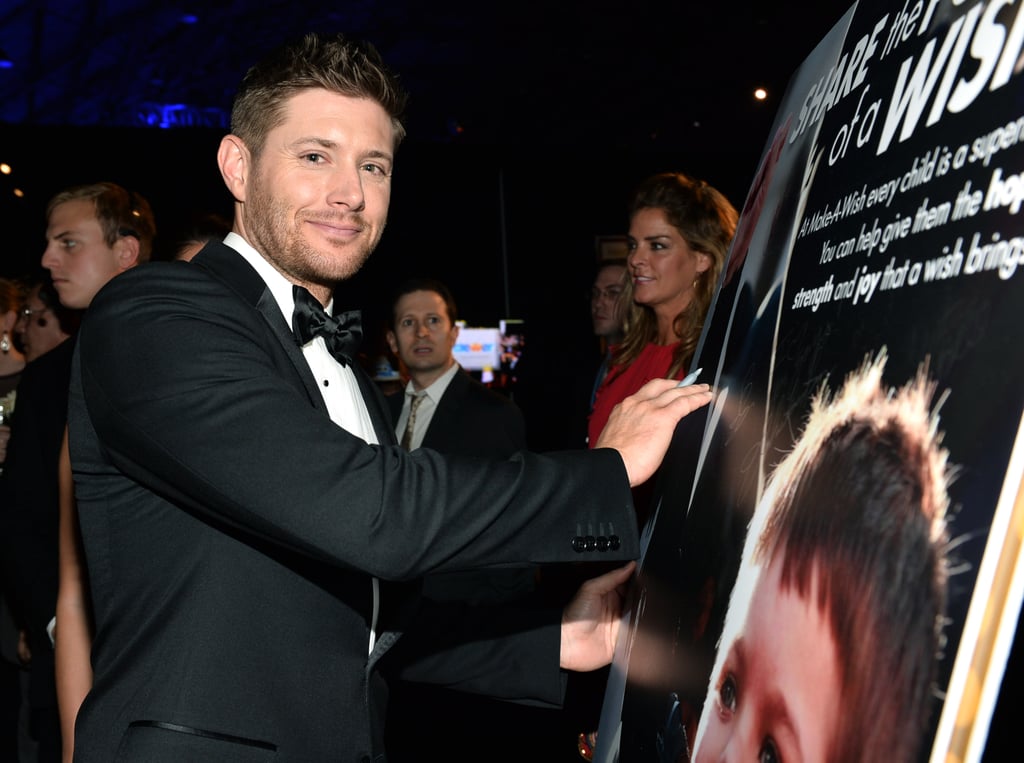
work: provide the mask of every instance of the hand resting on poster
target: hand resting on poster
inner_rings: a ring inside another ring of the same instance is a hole
[[[712,400],[710,385],[700,384],[679,388],[673,379],[653,379],[615,406],[596,444],[595,448],[613,448],[618,450],[623,459],[631,487],[639,485],[651,477],[660,465],[679,420]]]
[[[580,671],[592,671],[609,664],[612,660],[619,631],[626,586],[636,567],[635,561],[602,575],[585,581],[563,611],[561,634],[560,667],[567,670]]]

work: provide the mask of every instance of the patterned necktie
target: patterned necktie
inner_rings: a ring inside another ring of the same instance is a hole
[[[344,366],[350,365],[362,338],[361,313],[357,310],[345,312],[337,316],[328,315],[321,304],[303,287],[295,285],[292,290],[295,303],[292,321],[293,332],[300,347],[311,341],[317,336],[322,336],[329,352]]]
[[[416,412],[425,397],[425,393],[413,395],[411,402],[409,416],[404,433],[402,438],[401,445],[405,450],[412,450],[412,441],[415,425]]]

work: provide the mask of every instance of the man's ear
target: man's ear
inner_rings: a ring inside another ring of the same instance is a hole
[[[392,352],[397,356],[398,354],[398,348],[395,333],[391,330],[386,331],[386,340]]]
[[[246,201],[246,183],[251,167],[251,156],[249,151],[242,140],[236,136],[228,134],[222,138],[217,154],[218,164],[222,177],[228,189],[237,201],[242,202]]]
[[[118,268],[122,271],[127,270],[139,264],[140,251],[141,245],[139,239],[132,235],[120,236],[115,242],[112,248],[115,255]]]

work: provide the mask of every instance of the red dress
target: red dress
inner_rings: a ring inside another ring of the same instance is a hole
[[[655,378],[667,378],[678,343],[664,346],[651,343],[645,346],[638,357],[618,374],[619,366],[612,366],[605,381],[598,391],[588,428],[588,445],[593,447],[607,422],[613,407],[627,397],[633,394],[648,381]],[[654,492],[654,479],[632,488],[633,501],[640,528],[645,525],[649,515]],[[686,372],[682,368],[675,377],[679,380]]]
[[[613,366],[598,391],[588,424],[588,446],[593,447],[607,422],[611,412],[615,405],[638,390],[648,381],[655,378],[666,378],[673,359],[674,354],[679,342],[668,345],[659,345],[651,343],[645,346],[638,357],[624,369],[620,366]],[[685,373],[685,369],[681,369],[675,378],[680,379]]]

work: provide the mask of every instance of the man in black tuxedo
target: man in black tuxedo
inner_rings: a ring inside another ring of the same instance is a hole
[[[706,387],[679,389],[669,380],[656,380],[620,407],[595,450],[541,456],[525,453],[506,461],[448,457],[426,448],[409,453],[396,445],[385,402],[352,357],[360,331],[353,314],[332,315],[334,287],[359,269],[384,230],[404,98],[371,45],[309,34],[248,70],[234,99],[231,134],[221,140],[217,164],[235,203],[233,232],[186,263],[154,263],[116,277],[94,300],[79,332],[70,397],[70,443],[81,529],[94,606],[93,688],[79,709],[74,752],[78,761],[147,760],[380,761],[387,676],[400,667],[405,675],[504,698],[559,703],[567,670],[590,670],[610,661],[629,564],[586,584],[566,612],[490,612],[454,605],[444,614],[418,596],[416,580],[435,571],[574,559],[633,560],[640,550],[629,489],[656,471],[678,419],[711,399]],[[400,636],[434,644],[417,663],[396,665],[389,652]]]

